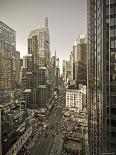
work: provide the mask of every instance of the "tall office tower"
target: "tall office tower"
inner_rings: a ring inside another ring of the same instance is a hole
[[[63,60],[62,63],[62,72],[63,80],[65,80],[65,60]]]
[[[11,52],[16,51],[16,32],[12,29],[2,22],[0,20],[0,52],[8,52],[13,53]]]
[[[71,80],[74,81],[75,79],[75,64],[74,57],[75,53],[73,49],[70,54],[70,60],[71,74]]]
[[[28,50],[26,69],[26,83],[25,96],[27,103],[29,107],[46,108],[46,106],[50,97],[50,93],[51,91],[49,90],[50,88],[51,81],[49,77],[50,61],[50,42],[48,26],[48,19],[46,16],[45,21],[45,28],[42,28],[31,31],[28,38]]]
[[[15,60],[16,72],[16,79],[17,85],[19,83],[20,79],[20,67],[21,69],[20,64],[20,52],[18,51],[14,51],[13,53],[12,51],[12,56],[13,56]]]
[[[63,60],[63,72],[64,82],[66,83],[71,80],[71,65],[70,61]]]
[[[3,89],[7,90],[11,90],[15,88],[15,83],[16,85],[15,80],[16,82],[15,75],[15,70],[16,72],[15,64],[15,60],[14,58],[9,56],[9,53],[5,52],[1,53],[0,51],[0,89],[5,90]]]
[[[87,75],[86,71],[87,67],[87,43],[86,36],[84,35],[80,35],[78,39],[74,42],[73,48],[71,52],[71,72],[72,80],[78,81],[76,82],[80,84],[82,84],[80,83],[86,84]]]
[[[12,54],[16,49],[16,35],[15,31],[2,22],[0,20],[0,60],[1,58],[0,63],[0,71],[1,69],[0,75],[1,73],[0,78],[0,87],[3,89],[14,89],[15,85],[16,75],[16,69],[15,62],[14,58]]]
[[[88,28],[88,65],[87,92],[88,116],[89,138],[89,143],[90,155],[116,154],[116,0],[88,0],[87,2],[87,6],[88,22],[87,20]]]

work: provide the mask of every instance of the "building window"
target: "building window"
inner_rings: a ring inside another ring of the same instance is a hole
[[[110,0],[110,4],[115,4],[116,2],[115,0]]]
[[[111,125],[112,127],[116,127],[116,120],[111,120]]]
[[[111,18],[110,21],[110,26],[114,26],[115,21],[114,18]]]
[[[113,39],[111,42],[111,48],[112,48],[116,47],[114,46],[115,42]]]
[[[110,37],[114,37],[115,36],[115,32],[114,29],[111,29],[110,32]]]
[[[110,11],[110,15],[114,15],[114,8],[111,8]],[[108,9],[109,9],[109,8],[108,7]]]

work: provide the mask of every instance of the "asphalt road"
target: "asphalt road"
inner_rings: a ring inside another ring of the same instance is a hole
[[[59,126],[60,122],[61,124],[62,111],[62,107],[58,105],[61,104],[61,100],[57,100],[59,101],[56,103],[55,107],[52,111],[48,119],[47,118],[45,122],[48,124],[48,125],[46,129],[36,141],[36,143],[33,149],[32,150],[30,155],[49,155],[51,151],[51,150],[53,147],[54,142],[56,141],[56,137],[59,137],[56,135],[58,135],[60,130],[59,129],[60,124]]]

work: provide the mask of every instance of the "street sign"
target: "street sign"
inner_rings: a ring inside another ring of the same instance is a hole
[[[20,111],[25,111],[26,109],[26,102],[24,101],[20,101]]]

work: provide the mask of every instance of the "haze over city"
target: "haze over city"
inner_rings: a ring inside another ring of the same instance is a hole
[[[20,0],[22,1],[16,0],[0,0],[0,20],[4,22],[14,29],[16,32],[16,49],[21,52],[21,57],[27,54],[27,42],[28,36],[31,30],[36,29],[43,27],[44,27],[44,19],[47,15],[49,21],[50,43],[52,55],[53,55],[55,50],[57,51],[57,55],[60,59],[60,62],[64,59],[68,58],[69,53],[72,48],[73,42],[77,39],[79,35],[83,33],[86,34],[87,25],[86,0]],[[61,62],[60,64],[60,69],[61,67]]]

